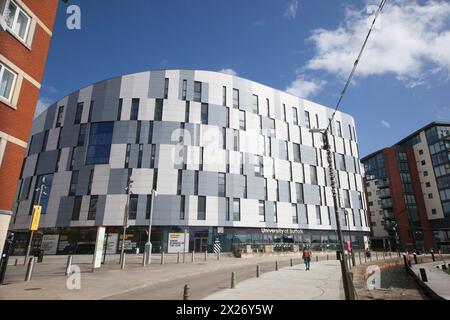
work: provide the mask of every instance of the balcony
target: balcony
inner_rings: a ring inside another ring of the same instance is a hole
[[[384,210],[383,215],[384,219],[387,220],[395,220],[395,216],[393,212],[392,211]]]

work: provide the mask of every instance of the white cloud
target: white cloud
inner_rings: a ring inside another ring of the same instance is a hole
[[[230,68],[225,68],[223,69],[222,69],[218,72],[224,73],[235,76],[237,76],[237,72],[234,70]]]
[[[299,97],[303,98],[307,98],[312,96],[318,93],[326,83],[324,80],[308,79],[302,74],[297,74],[296,78],[286,89],[287,92]]]
[[[263,19],[258,19],[260,20],[256,20],[252,23],[253,27],[261,27],[265,26],[265,20]]]
[[[285,18],[290,18],[295,19],[298,11],[298,0],[289,0],[286,6],[286,9],[284,15]]]
[[[47,109],[53,102],[53,101],[49,99],[44,97],[40,97],[37,103],[34,116],[35,118],[41,113]]]
[[[405,83],[409,87],[425,84],[427,76],[434,74],[437,69],[450,74],[450,3],[445,1],[429,0],[420,5],[416,0],[393,0],[386,3],[379,24],[375,29],[370,38],[357,70],[357,76],[366,76],[388,74],[392,74]],[[368,22],[374,20],[365,10],[358,11],[347,7],[345,22],[334,30],[317,29],[313,31],[309,40],[314,43],[316,52],[313,58],[306,64],[305,68],[311,70],[323,70],[336,75],[346,77],[351,69],[368,31]]]
[[[391,128],[391,124],[388,122],[384,120],[382,120],[380,121],[383,126],[387,128]]]

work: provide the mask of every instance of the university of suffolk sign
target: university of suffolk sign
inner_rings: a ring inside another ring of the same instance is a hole
[[[272,229],[262,228],[261,231],[262,234],[280,234],[287,235],[302,234],[303,232],[303,230],[299,229]]]

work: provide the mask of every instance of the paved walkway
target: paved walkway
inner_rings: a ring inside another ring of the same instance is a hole
[[[306,271],[304,265],[298,265],[263,274],[258,278],[247,279],[241,283],[238,278],[235,289],[226,289],[213,294],[202,299],[205,300],[303,300],[340,300],[344,299],[344,295],[341,282],[340,263],[336,260],[312,262],[310,271]]]
[[[420,280],[421,278],[419,268],[425,268],[428,280],[425,284],[438,295],[447,300],[450,300],[450,274],[446,273],[441,269],[436,268],[436,266],[440,266],[444,264],[449,268],[450,260],[447,256],[446,261],[439,261],[414,265],[412,265],[412,269],[418,276]],[[437,255],[436,260],[440,258]]]

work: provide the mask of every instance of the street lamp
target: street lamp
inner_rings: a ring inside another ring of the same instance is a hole
[[[399,258],[401,256],[400,251],[399,241],[398,230],[398,225],[396,222],[393,228],[393,229],[395,233],[396,243],[398,254]]]
[[[151,264],[152,245],[151,242],[151,233],[153,214],[153,207],[155,199],[157,195],[157,191],[153,189],[152,188],[151,195],[152,193],[151,199],[150,214],[149,219],[148,236],[148,240],[146,244],[145,243],[144,258],[144,266]]]
[[[327,153],[327,159],[329,170],[330,180],[332,191],[336,222],[336,226],[339,245],[340,251],[340,260],[344,291],[346,300],[350,300],[350,290],[349,277],[346,263],[344,259],[344,249],[342,232],[341,228],[340,221],[338,206],[338,202],[336,190],[336,184],[334,172],[333,168],[332,157],[330,146],[328,138],[328,129],[322,129],[315,128],[308,130],[312,133],[318,133],[322,134],[323,140],[323,148]]]
[[[123,229],[122,244],[121,248],[120,261],[121,266],[122,270],[125,267],[124,254],[126,235],[126,231],[128,227],[129,206],[129,202],[130,196],[132,193],[131,189],[133,181],[130,177],[128,180],[127,186],[125,189],[127,193],[127,199],[125,208],[124,213]]]

